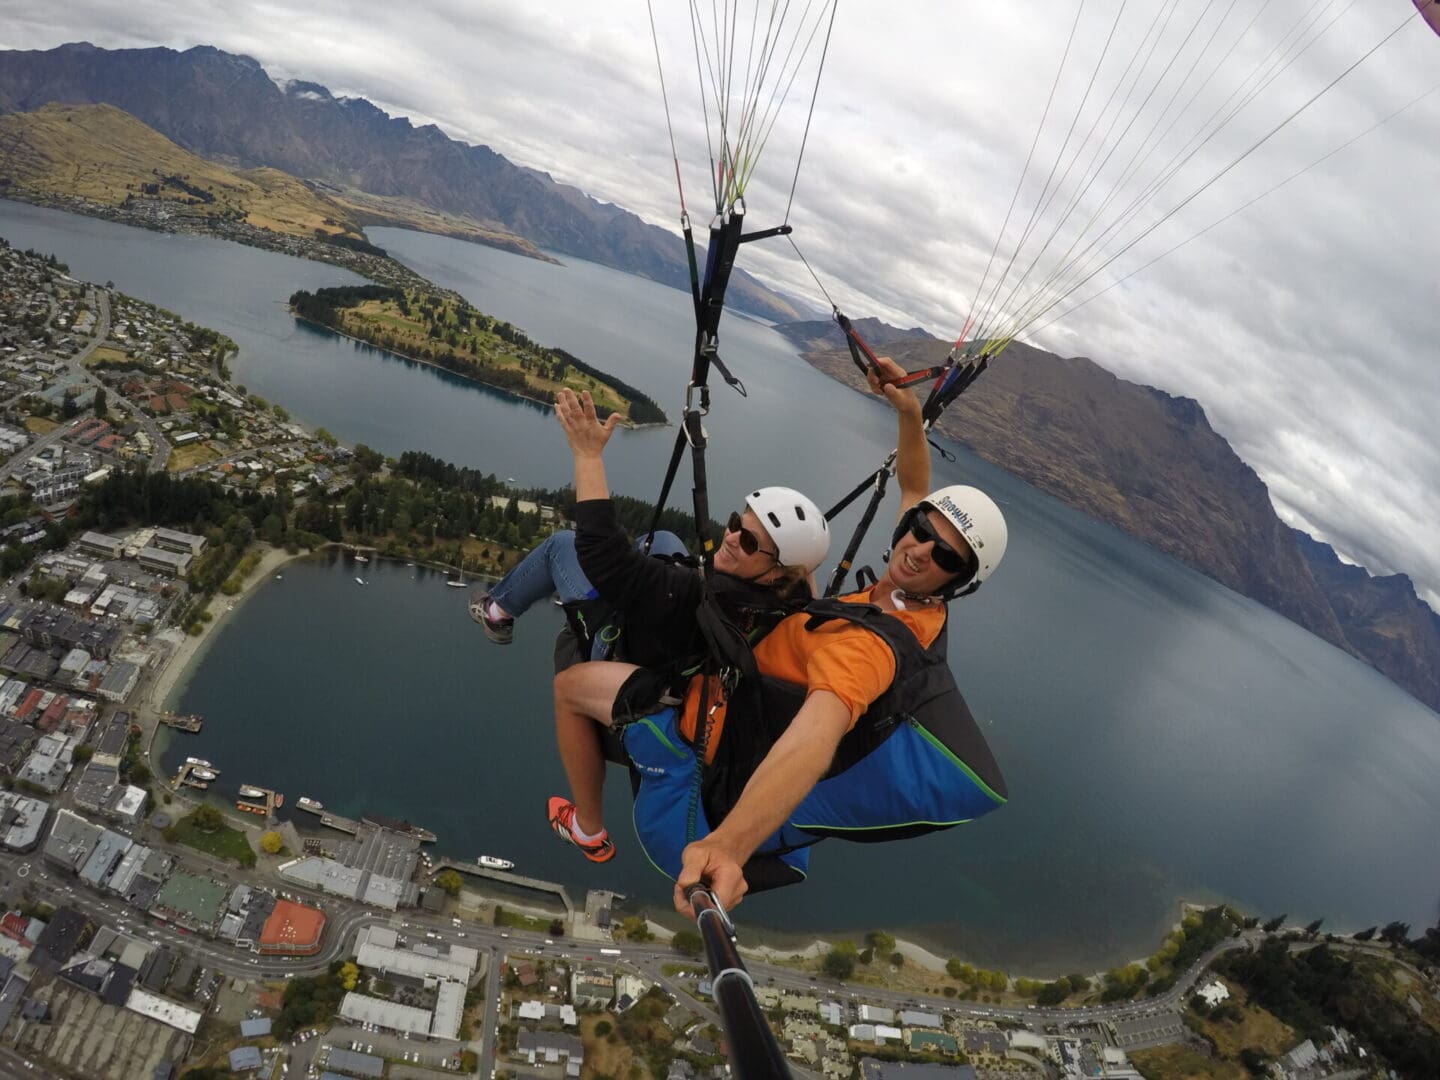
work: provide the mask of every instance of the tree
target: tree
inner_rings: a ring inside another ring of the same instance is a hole
[[[197,829],[203,832],[214,832],[223,826],[224,821],[220,812],[212,806],[205,804],[196,809],[191,816],[191,821]]]
[[[671,945],[676,951],[689,956],[699,956],[703,950],[703,942],[698,932],[686,929],[676,932],[672,938]]]
[[[872,930],[866,934],[865,939],[866,945],[878,955],[893,952],[896,945],[895,938],[890,934],[882,930]]]
[[[1361,941],[1369,941],[1375,936],[1378,926],[1372,926],[1353,934],[1354,940]]]
[[[329,447],[334,447],[339,444],[335,436],[323,427],[318,427],[314,433],[317,440]]]
[[[97,389],[94,399],[93,406],[94,414],[97,418],[101,418],[105,417],[108,411],[108,399],[107,390],[103,387]]]
[[[262,852],[273,855],[279,853],[283,846],[283,842],[280,835],[277,831],[271,830],[262,834],[259,842]]]
[[[558,917],[551,920],[549,927],[549,933],[552,938],[563,937],[565,930],[564,920]]]
[[[1321,918],[1313,921],[1306,926],[1304,932],[1307,938],[1314,938],[1318,933],[1325,919]]]
[[[75,748],[73,755],[73,761],[76,763],[81,763],[89,761],[93,755],[94,751],[94,747],[87,744]]]
[[[838,979],[844,979],[850,977],[853,973],[858,953],[855,944],[849,941],[842,941],[834,946],[825,956],[822,962],[822,969],[828,976]]]
[[[627,940],[639,943],[643,943],[652,940],[653,936],[648,926],[647,920],[641,916],[629,916],[622,921],[621,930]]]
[[[72,392],[66,392],[63,397],[61,408],[61,418],[67,420],[76,416],[79,411],[75,396]]]
[[[1410,930],[1410,925],[1396,920],[1386,925],[1380,932],[1381,939],[1394,945],[1402,944],[1407,940]]]
[[[452,869],[447,869],[438,873],[434,879],[434,885],[452,897],[458,896],[463,885],[463,881],[459,873]]]
[[[1262,930],[1267,933],[1272,933],[1279,929],[1284,924],[1287,914],[1281,914],[1271,919],[1264,923]]]
[[[904,955],[898,951],[893,951],[889,957],[889,963],[894,967],[898,968],[904,966]]]
[[[345,990],[349,991],[354,990],[358,982],[360,971],[358,967],[354,962],[346,961],[339,970],[340,981]]]

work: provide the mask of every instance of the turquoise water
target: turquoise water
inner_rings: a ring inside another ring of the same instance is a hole
[[[1358,927],[1395,918],[1429,926],[1440,888],[1431,839],[1440,832],[1440,729],[1436,716],[1369,669],[1270,612],[957,450],[957,463],[936,462],[936,482],[976,481],[1004,503],[1014,539],[1004,567],[988,587],[955,607],[951,662],[1010,782],[1011,804],[976,824],[920,840],[876,847],[823,845],[807,886],[745,901],[740,916],[748,936],[759,926],[799,932],[900,928],[981,962],[1041,973],[1104,965],[1149,949],[1181,899],[1232,899],[1255,911]],[[489,645],[464,615],[463,593],[416,569],[382,562],[359,571],[336,556],[292,565],[238,609],[190,680],[181,704],[209,718],[202,736],[176,738],[171,751],[215,760],[228,783],[255,782],[318,798],[344,812],[366,809],[412,818],[437,831],[443,851],[513,857],[525,871],[580,887],[593,883],[663,903],[669,892],[626,841],[624,785],[617,774],[610,816],[622,850],[613,863],[593,868],[547,837],[541,806],[561,780],[551,744],[548,696],[549,647],[558,613],[536,609],[509,650]],[[528,482],[563,481],[568,459],[544,412],[295,325],[282,303],[293,288],[349,280],[342,271],[218,242],[164,236],[0,202],[0,236],[58,254],[79,276],[105,281],[231,334],[241,346],[237,377],[306,420],[389,451],[417,447]],[[376,241],[480,306],[637,384],[673,413],[688,368],[685,296],[587,263],[555,267],[437,237],[375,229]],[[833,501],[890,448],[887,411],[816,374],[764,325],[726,317],[721,343],[752,392],[747,400],[716,390],[712,486],[717,501],[753,482],[788,482]],[[639,494],[653,492],[673,431],[622,433],[609,462],[617,488]]]

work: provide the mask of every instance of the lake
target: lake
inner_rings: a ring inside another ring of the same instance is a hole
[[[1418,928],[1434,923],[1440,880],[1432,839],[1440,829],[1440,727],[1434,714],[1370,669],[1280,617],[952,446],[956,462],[935,461],[935,483],[976,482],[1004,505],[1013,538],[1005,564],[986,588],[953,607],[952,664],[1009,780],[1011,804],[976,823],[918,840],[879,846],[822,845],[807,885],[747,900],[737,916],[747,940],[764,930],[833,934],[885,926],[983,964],[1039,975],[1108,965],[1152,949],[1182,900],[1233,900],[1249,910],[1350,929],[1399,918]],[[263,783],[352,812],[363,808],[414,819],[439,833],[439,849],[469,858],[484,852],[514,858],[523,871],[581,888],[595,884],[665,904],[669,887],[639,857],[625,821],[625,787],[617,773],[609,805],[618,858],[595,868],[549,837],[541,807],[560,782],[549,721],[549,647],[559,612],[534,610],[508,650],[489,644],[464,613],[463,594],[425,571],[386,562],[358,570],[337,554],[291,564],[236,611],[185,685],[181,708],[208,716],[203,734],[174,740],[171,754],[197,754],[221,765],[226,783]],[[75,275],[115,286],[229,334],[240,346],[235,378],[307,422],[391,453],[416,448],[532,484],[560,484],[568,475],[568,453],[545,411],[295,323],[283,303],[292,290],[355,280],[337,269],[217,241],[157,234],[0,201],[0,235],[68,261]],[[493,314],[638,386],[675,417],[689,371],[691,329],[687,295],[574,259],[558,267],[440,237],[374,228],[372,238],[422,273]],[[748,386],[746,399],[718,385],[709,425],[712,505],[721,513],[755,483],[790,483],[828,505],[876,465],[894,442],[889,410],[816,373],[768,326],[728,315],[721,328],[722,354]],[[653,497],[674,429],[620,434],[607,459],[616,489]],[[888,530],[877,525],[861,554],[875,562]]]

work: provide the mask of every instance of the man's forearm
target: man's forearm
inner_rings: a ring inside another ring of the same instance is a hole
[[[808,697],[805,704],[750,778],[734,808],[712,835],[712,839],[722,844],[741,864],[782,824],[829,768],[839,742],[849,725],[849,709],[829,691],[816,691]]]
[[[896,475],[903,503],[901,510],[908,509],[909,504],[930,492],[931,468],[929,449],[919,408],[912,410],[897,410],[898,428]]]

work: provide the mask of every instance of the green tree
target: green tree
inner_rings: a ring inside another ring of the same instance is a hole
[[[1281,914],[1265,922],[1261,930],[1267,933],[1273,933],[1283,926],[1288,914]]]
[[[197,808],[191,816],[191,821],[196,828],[204,832],[215,832],[224,825],[223,817],[219,811],[212,806],[205,804]]]
[[[463,881],[459,873],[452,869],[447,869],[436,875],[434,882],[436,886],[452,897],[458,896],[463,885]]]
[[[838,979],[848,979],[853,973],[858,954],[856,947],[853,942],[842,941],[828,951],[822,961],[822,969],[826,975]]]
[[[1378,929],[1377,925],[1368,928],[1355,933],[1353,936],[1356,941],[1369,941],[1374,937]]]
[[[287,410],[281,405],[277,403],[271,408],[274,415],[280,422],[285,423],[289,421],[290,416]]]
[[[104,418],[108,411],[108,399],[107,390],[103,387],[99,387],[96,392],[93,404],[94,415],[98,418]]]
[[[1410,925],[1396,920],[1386,925],[1380,932],[1381,939],[1394,945],[1404,944],[1408,937],[1410,930]]]
[[[896,944],[895,938],[890,934],[882,930],[872,930],[865,935],[865,944],[874,951],[877,955],[884,954],[894,951]]]
[[[324,427],[318,427],[315,432],[315,438],[326,446],[333,447],[339,444],[335,436]]]
[[[699,933],[693,930],[685,929],[675,933],[671,940],[671,945],[676,951],[689,956],[699,956],[703,950],[703,942]]]
[[[1325,919],[1321,918],[1313,921],[1306,926],[1304,932],[1307,937],[1314,938],[1318,933]]]

